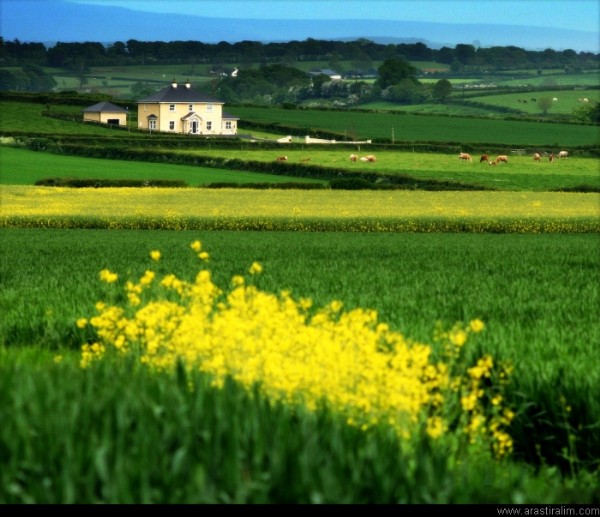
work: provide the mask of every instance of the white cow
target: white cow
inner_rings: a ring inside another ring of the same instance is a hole
[[[568,151],[560,151],[558,154],[558,158],[567,158],[569,154]]]

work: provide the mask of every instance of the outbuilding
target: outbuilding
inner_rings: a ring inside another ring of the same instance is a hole
[[[88,121],[112,125],[122,126],[126,126],[127,120],[128,110],[118,106],[109,102],[100,102],[82,110],[84,122]]]

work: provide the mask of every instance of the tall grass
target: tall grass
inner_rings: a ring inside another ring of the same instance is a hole
[[[1,449],[9,453],[3,462],[0,498],[3,502],[466,502],[597,502],[598,488],[594,464],[599,446],[594,426],[600,412],[594,389],[600,381],[593,345],[600,335],[597,316],[599,268],[596,235],[484,235],[324,234],[44,230],[2,230],[2,252],[12,260],[2,262],[2,354],[0,382]],[[380,427],[360,435],[328,413],[309,414],[267,404],[262,398],[250,398],[231,384],[217,393],[207,388],[208,379],[195,378],[193,391],[181,370],[175,377],[151,375],[128,362],[108,361],[85,371],[78,370],[77,350],[82,338],[75,319],[91,314],[95,302],[107,294],[97,272],[106,267],[130,278],[139,278],[149,266],[149,250],[161,249],[160,271],[192,279],[198,263],[189,253],[188,243],[199,237],[210,252],[210,267],[217,283],[224,285],[233,275],[243,273],[252,259],[262,262],[261,289],[274,292],[287,288],[296,297],[310,297],[318,307],[336,298],[347,307],[375,308],[382,320],[420,342],[430,342],[434,323],[480,318],[488,325],[479,345],[481,351],[515,364],[509,400],[518,413],[511,431],[516,441],[516,456],[510,461],[492,464],[477,456],[452,456],[453,444],[433,446],[422,439],[403,446]]]
[[[179,371],[172,375],[156,375],[129,362],[108,361],[83,372],[66,359],[39,367],[24,365],[10,353],[1,351],[0,399],[2,467],[0,474],[0,504],[88,504],[339,503],[597,503],[593,478],[581,474],[565,482],[555,470],[545,467],[538,471],[509,462],[490,464],[477,456],[465,457],[457,464],[440,443],[436,448],[422,438],[403,446],[383,427],[364,432],[349,426],[326,410],[310,413],[270,403],[227,382],[219,391],[209,386],[208,379]]]

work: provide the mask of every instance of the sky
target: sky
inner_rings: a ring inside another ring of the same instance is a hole
[[[68,0],[76,3],[110,5],[144,11],[199,15],[207,17],[274,19],[376,19],[431,22],[504,24],[572,29],[600,33],[600,0],[594,0]]]

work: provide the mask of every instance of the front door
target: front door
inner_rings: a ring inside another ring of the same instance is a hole
[[[198,121],[194,120],[191,123],[191,133],[193,134],[197,134],[198,130]]]

